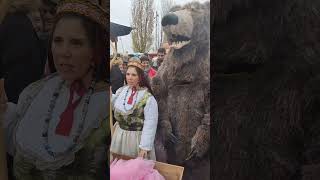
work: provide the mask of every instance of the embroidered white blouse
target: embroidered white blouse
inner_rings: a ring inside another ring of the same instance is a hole
[[[153,95],[148,98],[148,99],[144,108],[144,117],[145,117],[141,136],[141,140],[139,146],[139,148],[149,151],[153,149],[154,145],[154,141],[157,128],[158,118],[158,107],[157,102]],[[142,98],[144,94],[147,90],[146,88],[137,91],[136,95],[134,95],[132,104],[127,104],[129,98],[131,94],[132,90],[129,86],[125,86],[121,88],[119,88],[116,92],[116,94],[112,94],[112,108],[118,109],[117,110],[125,113],[134,106],[134,104],[139,102]],[[124,97],[125,99],[125,108],[123,104],[124,100]],[[129,90],[128,93],[127,92],[126,94],[127,90]],[[126,96],[127,93],[127,97],[124,96]]]
[[[7,113],[5,114],[4,123],[6,130],[7,147],[12,147],[8,150],[10,154],[14,154],[14,148],[13,139],[15,138],[17,145],[23,148],[22,150],[24,154],[36,157],[41,161],[35,163],[39,169],[43,169],[46,165],[41,162],[47,162],[54,167],[54,169],[70,163],[73,161],[74,157],[62,158],[54,158],[48,154],[44,147],[44,139],[42,138],[42,134],[44,127],[46,114],[49,108],[50,101],[57,86],[61,79],[57,76],[49,79],[40,91],[34,98],[28,109],[20,121],[16,129],[14,127],[15,121],[20,118],[15,117],[17,113],[20,109],[19,104],[17,105],[10,103],[9,104]],[[59,95],[52,113],[52,119],[50,120],[48,132],[48,141],[50,146],[54,152],[65,152],[70,145],[72,144],[73,136],[76,132],[80,124],[85,98],[82,98],[79,104],[75,110],[75,116],[70,134],[70,136],[62,136],[55,133],[55,130],[60,120],[60,116],[65,109],[67,105],[70,94],[69,89],[66,85],[63,85],[59,93]],[[99,121],[102,118],[107,116],[107,111],[106,109],[108,101],[108,94],[105,92],[97,92],[92,95],[88,107],[88,111],[86,116],[83,130],[80,136],[80,139],[85,138],[90,129],[99,127]],[[19,100],[24,93],[29,93],[24,90],[20,96]],[[81,149],[80,145],[77,149]]]

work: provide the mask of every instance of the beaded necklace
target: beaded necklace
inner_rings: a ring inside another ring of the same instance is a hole
[[[72,143],[65,152],[53,152],[52,149],[49,144],[48,139],[48,135],[49,125],[52,118],[52,114],[53,110],[55,107],[57,98],[59,97],[59,94],[65,81],[63,79],[63,82],[62,80],[54,91],[52,99],[51,98],[48,111],[46,114],[44,129],[42,135],[42,136],[44,140],[44,147],[48,154],[55,158],[55,157],[59,156],[63,156],[67,154],[72,152],[78,143],[79,142],[79,138],[84,126],[86,116],[88,111],[88,107],[91,96],[93,94],[95,85],[96,83],[93,79],[93,82],[92,80],[89,89],[89,94],[88,92],[85,96],[85,100],[84,105],[82,111],[81,121],[79,127],[76,131],[77,132],[73,135],[73,139]]]
[[[130,88],[128,86],[128,88],[124,97],[123,102],[123,106],[126,111],[132,110],[134,107],[137,101],[138,97],[139,90],[137,88],[136,92],[137,90],[136,97],[136,98],[131,108],[129,109],[127,109],[125,105],[126,105],[126,101],[125,103],[126,99],[126,98],[128,94]]]

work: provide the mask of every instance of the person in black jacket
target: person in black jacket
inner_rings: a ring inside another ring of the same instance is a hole
[[[123,61],[120,59],[122,58],[117,58],[113,63],[110,73],[110,80],[112,88],[112,92],[114,95],[117,90],[118,89],[124,85],[124,76],[120,68],[121,65],[122,67]]]
[[[43,76],[45,61],[45,53],[44,46],[39,39],[34,25],[32,22],[32,18],[31,14],[39,9],[40,5],[39,1],[35,1],[31,4],[14,7],[14,0],[10,6],[13,10],[10,9],[4,18],[0,26],[0,53],[1,77],[5,78],[4,84],[8,99],[11,102],[17,103],[18,96],[27,85],[39,79]]]

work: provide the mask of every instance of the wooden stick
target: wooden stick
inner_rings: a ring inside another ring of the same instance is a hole
[[[112,106],[110,102],[109,115],[110,113],[110,119],[109,119],[111,134],[111,139],[113,136],[114,130],[113,119]],[[110,99],[112,96],[112,91],[110,86]]]

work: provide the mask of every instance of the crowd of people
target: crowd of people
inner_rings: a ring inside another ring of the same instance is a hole
[[[118,89],[127,83],[125,77],[129,62],[133,62],[133,61],[141,63],[142,67],[143,67],[144,75],[149,82],[151,81],[154,76],[155,78],[158,69],[161,65],[163,61],[166,54],[166,49],[162,47],[160,48],[159,48],[157,52],[157,56],[155,58],[151,58],[148,54],[149,53],[144,53],[142,56],[138,57],[135,56],[129,57],[126,54],[122,55],[118,54],[114,57],[110,56],[111,60],[110,64],[111,68],[110,81],[112,88],[112,92],[115,93],[117,89]]]

